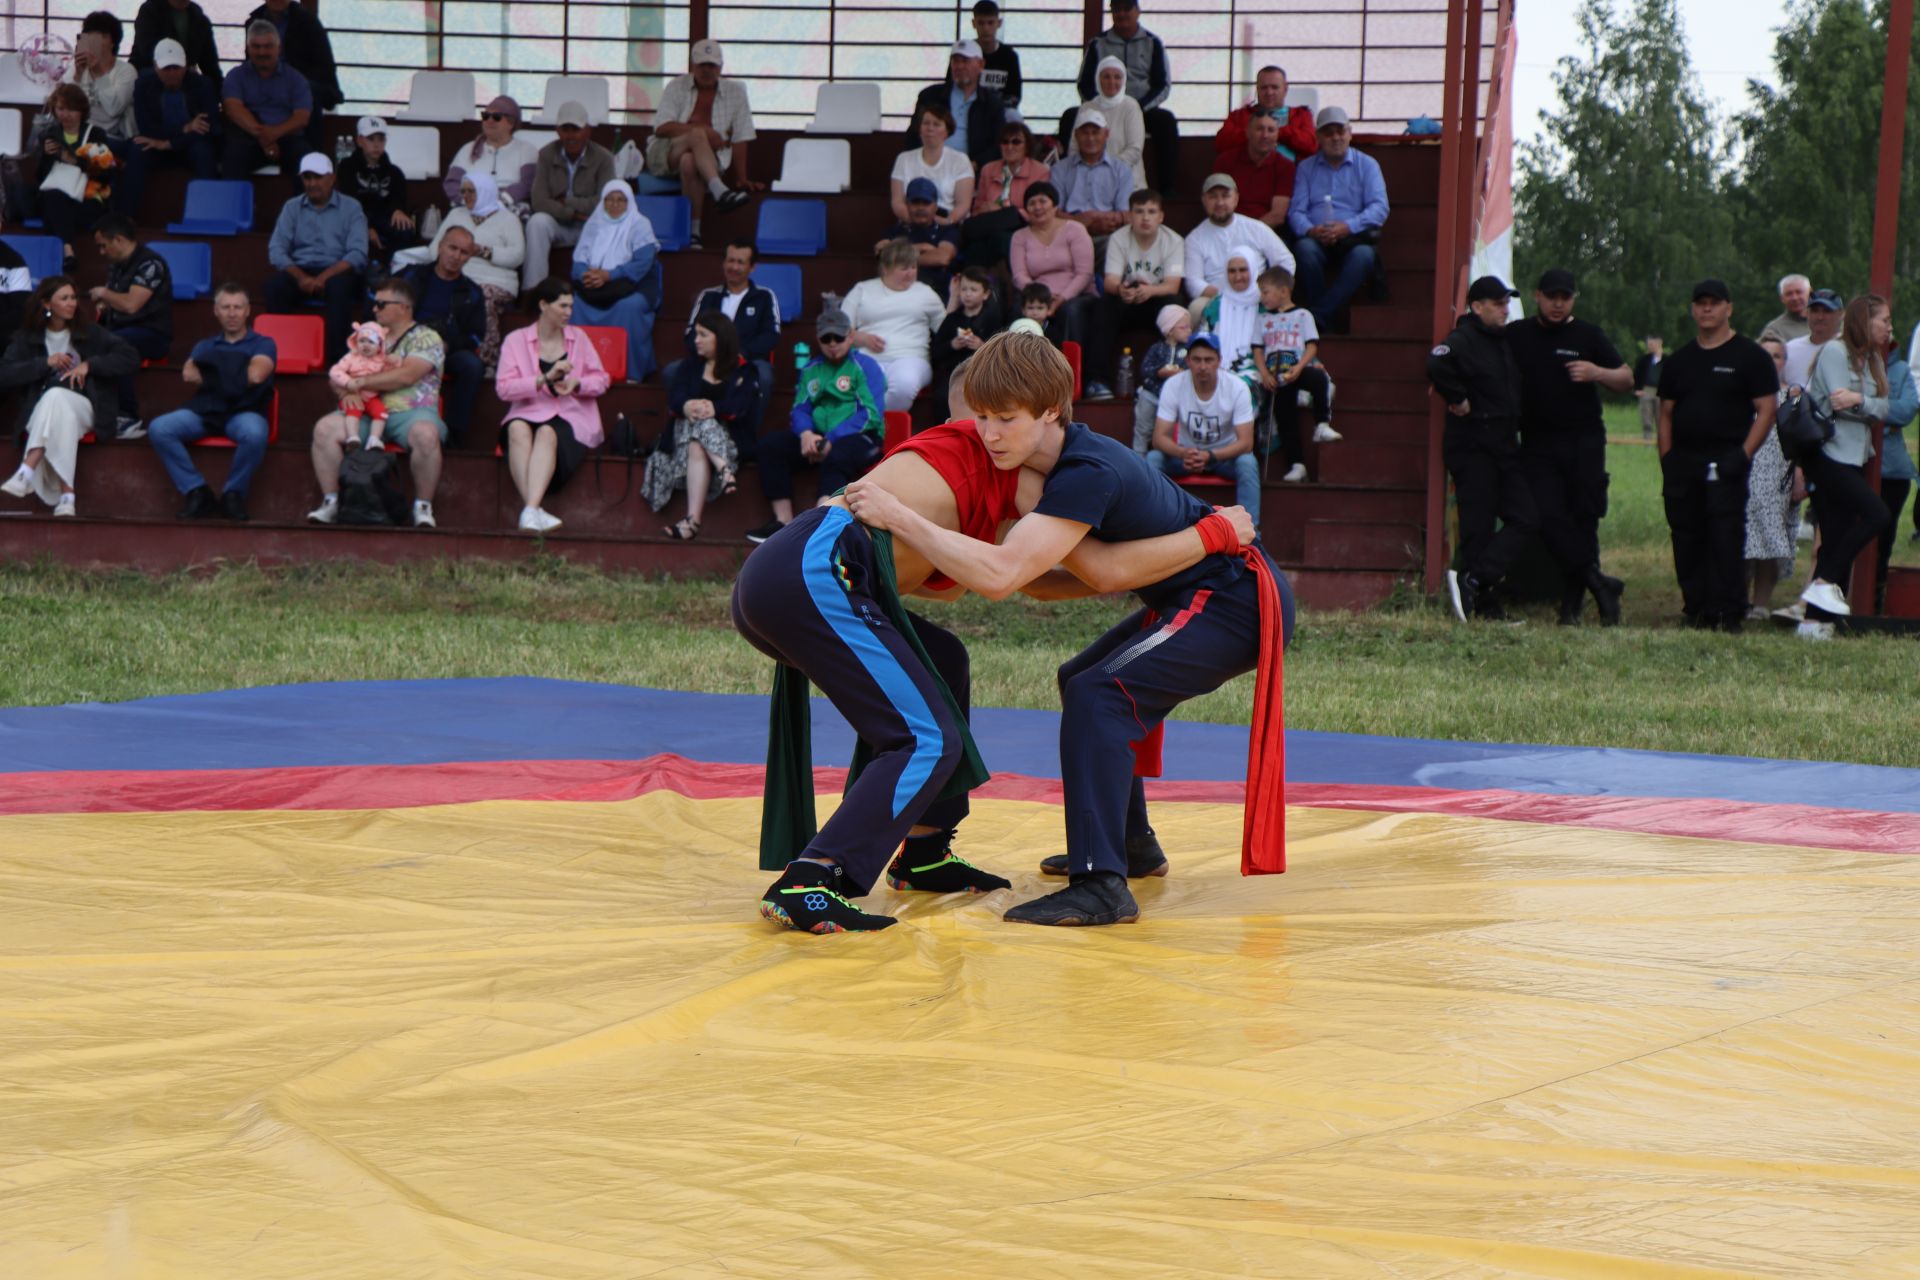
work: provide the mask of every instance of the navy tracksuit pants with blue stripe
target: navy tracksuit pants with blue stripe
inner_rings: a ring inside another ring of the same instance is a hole
[[[804,853],[837,861],[858,893],[867,893],[914,824],[955,827],[969,811],[966,796],[935,802],[964,753],[960,730],[925,664],[872,598],[874,563],[869,532],[840,507],[816,507],[804,513],[749,555],[734,586],[732,606],[736,629],[761,652],[804,673],[876,753],[872,762],[849,787],[834,815],[823,825]],[[963,710],[969,706],[968,652],[955,635],[910,613],[916,634]]]
[[[1135,776],[1132,744],[1143,738],[1179,704],[1210,691],[1257,666],[1260,623],[1256,580],[1248,572],[1223,585],[1189,590],[1154,615],[1143,609],[1129,616],[1057,670],[1062,704],[1060,746],[1063,804],[1070,875],[1109,872],[1126,875],[1125,839],[1146,833],[1148,821],[1143,782]],[[1283,613],[1283,635],[1290,640],[1294,613],[1290,584],[1276,568]]]

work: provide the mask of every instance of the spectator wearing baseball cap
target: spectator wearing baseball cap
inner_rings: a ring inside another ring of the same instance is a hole
[[[481,131],[471,144],[457,151],[447,169],[442,187],[450,206],[461,201],[461,179],[470,173],[483,173],[493,178],[500,197],[523,221],[531,215],[530,200],[539,154],[538,146],[518,133],[522,120],[522,109],[514,98],[500,94],[481,109]]]
[[[894,224],[875,245],[876,254],[888,241],[905,239],[914,244],[919,255],[918,281],[946,298],[952,265],[959,251],[960,229],[952,223],[940,223],[936,216],[938,192],[932,180],[923,177],[910,180],[905,191],[908,218]]]
[[[193,0],[145,0],[135,14],[133,39],[127,60],[138,71],[145,71],[160,65],[157,56],[158,46],[164,41],[171,41],[182,48],[183,66],[198,72],[214,87],[221,83],[222,75],[212,23],[202,7]]]
[[[949,133],[943,145],[961,155],[975,168],[997,158],[1000,133],[1008,117],[1005,100],[981,81],[985,63],[981,44],[968,38],[957,41],[950,49],[947,75],[942,82],[926,86],[918,94],[907,140],[909,145],[923,141],[919,128],[922,113],[936,107],[949,119]],[[954,209],[959,216],[965,216],[965,203]]]
[[[1809,290],[1803,304],[1804,332],[1786,341],[1784,347],[1785,357],[1781,380],[1788,386],[1803,386],[1809,383],[1820,348],[1840,336],[1845,303],[1836,292],[1830,289]],[[1779,333],[1776,329],[1772,336],[1779,341]],[[1703,283],[1718,284],[1722,282],[1709,281]]]
[[[308,153],[297,166],[304,193],[287,202],[279,213],[269,242],[268,259],[275,272],[265,281],[265,310],[275,314],[308,314],[316,304],[325,309],[327,352],[344,352],[368,264],[366,215],[358,201],[337,191],[333,164],[323,153]]]
[[[369,260],[389,260],[394,253],[420,244],[417,221],[407,209],[407,177],[386,153],[386,120],[376,116],[359,117],[355,131],[356,151],[341,163],[336,174],[340,192],[360,202],[367,222]]]
[[[1207,216],[1185,237],[1184,286],[1191,299],[1190,313],[1197,328],[1208,303],[1226,287],[1226,260],[1233,247],[1242,246],[1259,251],[1268,266],[1294,271],[1295,258],[1272,227],[1237,211],[1240,199],[1236,180],[1229,174],[1217,172],[1208,176],[1202,184],[1202,204]]]
[[[1003,16],[995,0],[977,0],[972,9],[972,23],[983,60],[981,84],[998,94],[1007,108],[1017,108],[1022,97],[1023,81],[1019,56],[1016,50],[998,39]]]
[[[1146,135],[1151,139],[1154,154],[1153,185],[1164,192],[1178,191],[1178,119],[1164,106],[1171,89],[1169,62],[1161,39],[1140,26],[1139,0],[1110,0],[1112,25],[1087,45],[1075,83],[1082,104],[1102,94],[1098,70],[1109,56],[1118,60],[1125,72],[1125,93],[1140,107]],[[1059,132],[1063,141],[1073,136],[1078,108],[1070,108],[1060,119]]]
[[[135,135],[128,150],[124,175],[115,186],[115,200],[121,212],[133,213],[155,165],[186,168],[193,178],[210,179],[216,176],[217,156],[213,133],[219,117],[218,83],[189,68],[187,52],[179,41],[164,38],[149,51],[150,65],[137,78],[134,91]]]
[[[745,82],[722,75],[724,52],[718,41],[702,38],[691,45],[688,71],[669,81],[656,108],[654,132],[646,151],[647,172],[658,178],[677,177],[691,206],[691,228],[695,249],[700,246],[703,203],[711,195],[718,209],[725,212],[746,203],[764,185],[748,177],[748,144],[756,135]]]
[[[1449,569],[1447,577],[1453,610],[1458,619],[1507,620],[1491,592],[1514,564],[1538,528],[1536,508],[1519,453],[1518,429],[1523,401],[1522,379],[1506,332],[1512,289],[1497,276],[1482,276],[1471,283],[1467,295],[1469,311],[1429,355],[1425,371],[1434,390],[1446,403],[1447,418],[1443,436],[1443,461],[1454,483],[1459,525],[1458,570]]]
[[[1390,212],[1386,185],[1378,161],[1352,148],[1348,112],[1336,105],[1323,108],[1317,118],[1318,152],[1298,163],[1287,220],[1296,244],[1298,298],[1311,309],[1323,331],[1360,289],[1375,277],[1378,265],[1375,246]]]
[[[525,255],[522,266],[522,291],[530,291],[549,275],[551,247],[555,244],[570,246],[577,244],[587,223],[601,206],[601,193],[615,178],[613,154],[591,140],[587,114],[580,102],[563,102],[556,115],[558,137],[538,151],[530,203],[533,211],[525,226]]]
[[[1136,188],[1134,170],[1107,149],[1110,133],[1106,116],[1092,104],[1081,107],[1075,119],[1070,153],[1052,166],[1049,180],[1059,193],[1060,212],[1086,227],[1091,236],[1106,237],[1125,223],[1129,197]]]

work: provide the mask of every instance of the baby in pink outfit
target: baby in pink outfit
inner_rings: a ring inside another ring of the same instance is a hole
[[[361,392],[356,381],[387,371],[397,363],[385,350],[385,331],[378,323],[366,322],[355,326],[350,335],[348,353],[331,368],[330,381],[338,396],[360,395],[362,404],[359,410],[342,410],[350,429],[357,434],[362,414],[369,420],[364,446],[370,448],[383,448],[383,425],[387,415],[387,407],[379,394]]]

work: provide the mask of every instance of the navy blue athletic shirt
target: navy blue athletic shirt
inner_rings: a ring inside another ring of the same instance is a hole
[[[1188,529],[1213,509],[1153,467],[1128,447],[1077,422],[1068,425],[1061,455],[1046,480],[1035,513],[1091,525],[1090,535],[1106,542],[1137,541]],[[1187,570],[1134,592],[1149,608],[1162,609],[1196,587],[1225,588],[1247,572],[1239,557],[1216,553]]]

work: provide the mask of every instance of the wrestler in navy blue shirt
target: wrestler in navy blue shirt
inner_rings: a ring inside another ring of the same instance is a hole
[[[1064,446],[1045,483],[1034,513],[1090,525],[1090,536],[1109,542],[1137,541],[1191,528],[1213,508],[1148,464],[1125,445],[1076,422],[1066,425]],[[1195,588],[1224,589],[1247,575],[1247,567],[1236,555],[1215,554],[1160,582],[1135,590],[1136,597],[1158,612]]]

